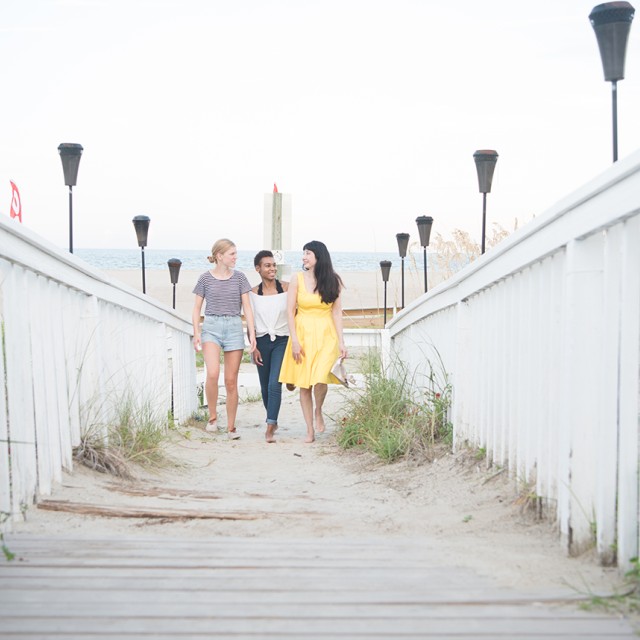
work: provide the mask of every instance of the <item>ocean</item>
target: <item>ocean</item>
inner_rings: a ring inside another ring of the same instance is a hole
[[[137,269],[141,267],[141,249],[74,249],[74,254],[91,265],[104,270]],[[360,271],[373,271],[379,269],[381,260],[390,260],[393,267],[400,267],[401,261],[398,253],[370,252],[332,252],[331,256],[335,272]],[[145,249],[145,269],[168,269],[167,260],[176,258],[182,261],[181,268],[185,270],[205,270],[211,267],[207,259],[207,250],[169,250]],[[253,270],[253,258],[258,251],[238,251],[237,268],[243,270]],[[285,252],[285,261],[292,266],[294,271],[301,268],[302,251]],[[415,259],[422,265],[422,255],[415,254]],[[410,260],[409,255],[404,261]]]

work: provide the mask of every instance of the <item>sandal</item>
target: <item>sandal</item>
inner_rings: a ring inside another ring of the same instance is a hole
[[[240,434],[236,432],[236,431],[235,427],[233,430],[229,430],[228,433],[228,439],[233,440],[241,439],[240,438]]]
[[[217,431],[217,418],[213,418],[208,421],[208,422],[206,426],[206,431],[209,432],[213,432]]]

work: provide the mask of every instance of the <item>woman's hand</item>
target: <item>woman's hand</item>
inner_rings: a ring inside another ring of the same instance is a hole
[[[299,364],[302,362],[302,359],[305,355],[304,351],[300,344],[297,340],[292,340],[292,355],[296,363]]]
[[[263,362],[262,357],[260,351],[256,348],[252,355],[252,359],[254,364],[258,366],[263,366]]]
[[[249,353],[252,354],[257,351],[257,345],[255,335],[250,335],[249,338]]]
[[[348,353],[346,348],[344,344],[343,344],[339,346],[340,354],[341,359],[345,360],[348,356]]]
[[[197,353],[198,352],[202,351],[201,338],[199,334],[195,334],[193,340],[194,349]]]

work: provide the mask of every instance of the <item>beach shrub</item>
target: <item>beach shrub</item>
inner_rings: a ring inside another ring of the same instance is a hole
[[[128,479],[133,478],[132,465],[137,464],[144,466],[157,468],[166,465],[168,461],[163,445],[168,433],[169,421],[160,419],[148,404],[135,402],[131,396],[115,404],[116,418],[112,423],[106,425],[96,422],[84,428],[80,443],[73,451],[74,459],[84,465],[97,471]]]
[[[386,462],[392,462],[403,457],[420,455],[428,457],[433,446],[440,441],[451,445],[453,430],[448,415],[451,398],[451,389],[445,375],[439,374],[436,367],[429,365],[428,386],[424,389],[417,389],[405,368],[398,366],[392,367],[392,375],[385,376],[379,355],[375,357],[369,354],[362,368],[365,384],[363,389],[355,389],[345,397],[346,407],[337,432],[338,445],[346,449],[356,447],[370,451]]]

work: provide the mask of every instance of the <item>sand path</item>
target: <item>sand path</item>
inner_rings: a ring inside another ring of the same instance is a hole
[[[175,463],[155,473],[140,470],[134,482],[126,482],[77,466],[46,499],[112,507],[117,515],[137,510],[166,512],[167,517],[106,517],[30,508],[25,522],[16,525],[13,533],[110,535],[117,534],[195,538],[238,536],[269,538],[317,538],[320,545],[334,537],[380,537],[392,544],[399,539],[419,539],[437,552],[442,565],[467,567],[503,586],[548,593],[573,591],[601,593],[612,592],[621,583],[617,570],[599,567],[590,554],[571,559],[562,552],[554,526],[546,522],[535,522],[530,514],[522,513],[515,482],[502,473],[494,477],[470,452],[453,454],[443,450],[441,457],[430,463],[405,462],[383,465],[368,454],[341,451],[335,443],[335,427],[344,403],[344,395],[355,392],[332,386],[327,399],[328,429],[312,446],[303,443],[305,431],[296,392],[284,392],[280,427],[275,445],[264,441],[264,411],[260,401],[241,403],[237,425],[242,438],[231,442],[222,434],[209,434],[197,427],[173,433],[167,451]],[[178,519],[174,517],[178,513],[198,513],[202,517]]]

